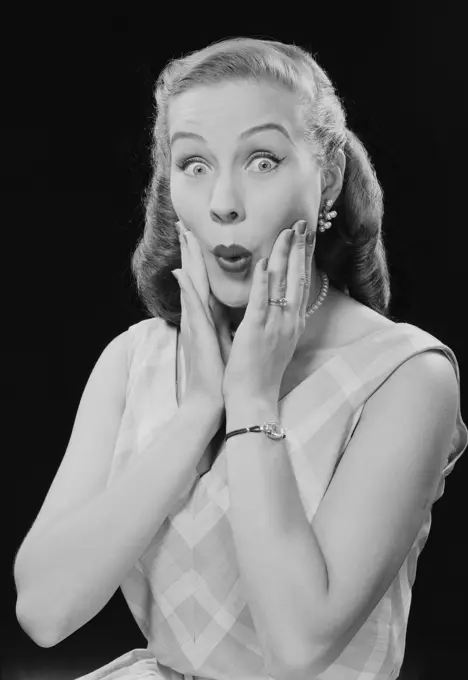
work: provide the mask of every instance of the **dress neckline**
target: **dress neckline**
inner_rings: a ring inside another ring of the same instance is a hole
[[[302,390],[306,388],[312,380],[317,378],[323,370],[353,350],[358,343],[367,343],[373,341],[376,337],[395,332],[397,328],[406,327],[412,328],[412,325],[404,322],[396,322],[391,326],[373,331],[367,335],[349,343],[336,353],[331,355],[310,374],[282,397],[277,403],[283,407],[287,400],[291,400],[295,396],[300,395]],[[180,334],[180,329],[176,327],[173,331],[173,341],[171,341],[171,360],[174,366],[174,379],[171,383],[172,389],[171,391],[173,402],[178,409],[180,407],[178,402],[177,393],[177,358]],[[197,469],[196,476],[199,484],[203,485],[209,483],[213,473],[220,476],[220,471],[219,466],[224,452],[225,442],[213,462],[211,466],[205,473],[200,474]]]

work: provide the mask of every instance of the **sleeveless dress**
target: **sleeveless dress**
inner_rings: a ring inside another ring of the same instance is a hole
[[[136,621],[148,643],[147,648],[134,649],[78,680],[273,680],[265,668],[249,607],[242,589],[229,520],[229,494],[224,442],[210,470],[201,477],[195,468],[192,479],[148,547],[121,583],[122,592]],[[287,435],[285,442],[307,517],[311,522],[356,427],[367,399],[410,357],[429,350],[441,350],[452,363],[460,387],[460,372],[454,352],[437,338],[410,323],[398,323],[345,346],[279,401],[279,415]],[[176,375],[177,329],[159,318],[148,318],[130,327],[129,372],[126,401],[108,480],[108,487],[177,412]],[[403,661],[407,626],[418,558],[428,538],[431,525],[431,506],[415,541],[391,586],[339,658],[319,676],[319,680],[385,680],[397,678]],[[468,445],[468,430],[462,419],[459,402],[457,418],[434,503],[444,494],[445,480]]]

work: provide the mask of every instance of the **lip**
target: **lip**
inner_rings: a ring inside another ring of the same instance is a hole
[[[227,246],[220,244],[215,247],[212,251],[216,257],[222,257],[226,259],[234,257],[251,257],[253,252],[239,245],[234,244]]]
[[[235,273],[242,272],[249,268],[252,260],[252,255],[241,257],[236,260],[229,260],[222,257],[216,257],[216,260],[221,269],[230,273]]]

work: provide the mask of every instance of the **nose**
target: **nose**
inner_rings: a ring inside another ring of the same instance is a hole
[[[210,213],[213,221],[226,224],[231,224],[245,219],[244,211],[232,178],[219,177],[213,190],[210,208]]]
[[[211,210],[211,216],[214,222],[229,224],[234,223],[240,220],[238,212],[233,210],[230,211],[226,210],[225,211],[217,210],[218,211]]]

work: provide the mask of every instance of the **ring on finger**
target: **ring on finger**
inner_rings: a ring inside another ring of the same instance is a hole
[[[283,309],[287,307],[289,303],[286,296],[287,282],[287,277],[285,276],[278,292],[278,296],[269,296],[268,301],[269,305],[275,306]],[[294,227],[285,231],[287,232],[286,239],[286,243],[290,248],[285,261],[288,263],[289,257],[293,247],[293,243],[299,239],[303,239],[305,234],[299,234],[298,229]]]
[[[285,307],[286,307],[288,303],[287,298],[283,297],[279,298],[269,298],[269,304],[274,306]]]

